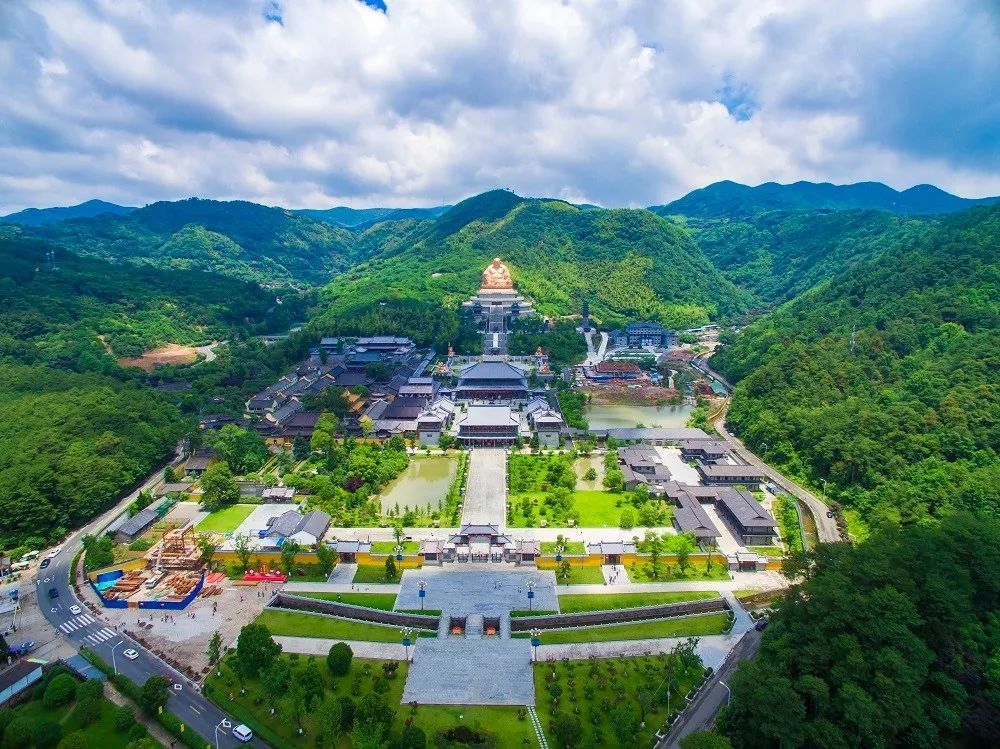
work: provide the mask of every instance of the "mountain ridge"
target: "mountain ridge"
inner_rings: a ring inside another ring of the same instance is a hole
[[[72,206],[37,208],[31,207],[0,217],[0,222],[30,226],[42,226],[66,220],[78,218],[89,218],[108,214],[119,215],[125,215],[135,210],[136,207],[120,205],[96,199],[92,199]]]

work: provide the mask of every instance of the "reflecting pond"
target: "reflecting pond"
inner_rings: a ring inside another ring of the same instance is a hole
[[[401,514],[408,505],[411,509],[422,506],[439,509],[445,500],[449,488],[457,472],[457,458],[447,457],[422,457],[412,459],[403,473],[387,486],[381,497],[381,507],[384,514],[398,504]]]
[[[591,429],[632,428],[641,424],[646,427],[656,427],[669,428],[684,427],[694,406],[687,404],[681,405],[647,406],[617,405],[590,405],[585,408],[584,413]]]

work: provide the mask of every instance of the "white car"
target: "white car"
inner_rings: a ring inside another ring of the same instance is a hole
[[[52,549],[48,555],[49,559],[54,558],[62,551],[62,546],[58,546]]]
[[[130,648],[123,651],[123,656],[130,660],[134,660],[138,658],[139,654],[135,649]]]
[[[251,729],[243,723],[241,725],[234,727],[232,731],[233,736],[243,743],[249,743],[253,738],[253,734]]]
[[[70,612],[75,615],[78,615],[82,613],[82,610],[80,606],[76,605],[71,605],[70,608]]]

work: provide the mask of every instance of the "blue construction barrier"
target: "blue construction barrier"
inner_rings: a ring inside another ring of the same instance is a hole
[[[138,608],[143,609],[168,610],[178,611],[184,609],[194,600],[203,588],[205,580],[205,571],[203,570],[200,578],[190,593],[183,599],[179,601],[160,601],[150,600],[137,602]],[[90,581],[91,586],[105,608],[120,609],[128,608],[128,602],[120,599],[109,599],[105,597],[94,581]],[[104,576],[118,574],[114,577],[106,578],[110,580],[122,576],[121,569],[98,576],[98,582]]]

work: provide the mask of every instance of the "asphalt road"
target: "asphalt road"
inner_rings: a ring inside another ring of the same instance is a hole
[[[692,732],[711,730],[718,713],[728,700],[728,688],[724,686],[741,661],[754,657],[760,645],[761,634],[752,628],[742,638],[719,669],[715,673],[664,739],[657,745],[655,749],[679,749],[678,741]]]
[[[81,546],[83,535],[99,533],[134,500],[139,491],[153,488],[162,476],[162,469],[152,474],[141,487],[123,499],[117,506],[86,526],[75,532],[63,542],[61,552],[46,569],[39,569],[36,582],[38,604],[49,623],[74,647],[88,646],[124,675],[141,686],[151,676],[166,676],[174,686],[166,707],[181,720],[215,746],[215,729],[223,719],[231,719],[199,692],[196,685],[128,636],[118,632],[111,626],[88,610],[77,598],[69,582],[71,560]],[[250,744],[243,744],[231,735],[231,729],[219,729],[217,747],[269,746],[256,737]],[[121,652],[130,648],[139,652],[135,661],[123,657]],[[74,605],[80,606],[82,614],[73,614],[69,608]],[[59,595],[55,598],[49,598],[49,589],[55,589]]]

